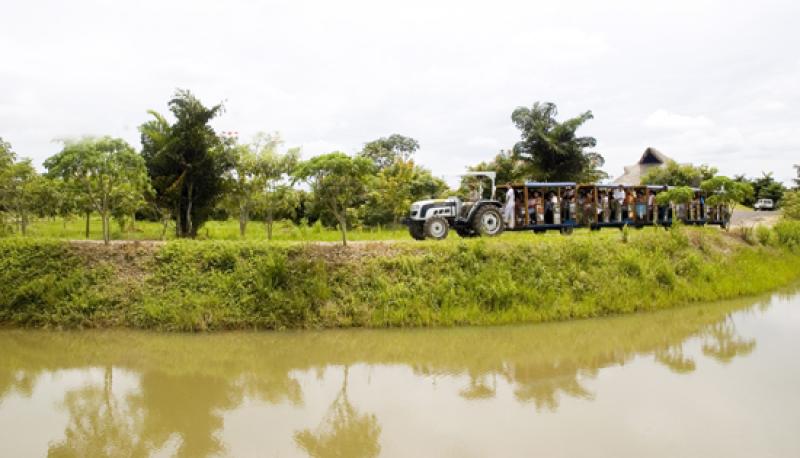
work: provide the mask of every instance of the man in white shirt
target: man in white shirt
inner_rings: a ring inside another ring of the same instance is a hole
[[[507,183],[508,189],[506,193],[506,199],[505,204],[503,210],[503,217],[506,224],[507,228],[513,229],[515,225],[515,194],[513,189],[510,183]]]
[[[623,207],[624,200],[626,196],[626,192],[625,191],[624,186],[620,185],[619,187],[614,189],[613,194],[615,213],[618,221],[622,221],[621,215]]]

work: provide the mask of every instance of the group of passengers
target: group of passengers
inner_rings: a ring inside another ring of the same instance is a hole
[[[504,219],[508,227],[512,228],[518,225],[560,224],[571,220],[580,225],[599,223],[654,223],[668,222],[674,211],[677,217],[686,220],[698,220],[716,216],[708,213],[713,209],[706,209],[705,201],[702,193],[697,193],[690,204],[658,205],[655,197],[660,193],[666,191],[667,187],[645,189],[620,185],[615,187],[580,188],[566,187],[559,192],[529,189],[526,202],[522,189],[515,190],[509,183],[506,193],[506,203],[504,209]]]

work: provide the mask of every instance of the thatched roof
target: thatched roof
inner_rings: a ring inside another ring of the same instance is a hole
[[[664,165],[671,160],[671,159],[653,147],[647,147],[638,162],[629,166],[624,166],[624,174],[614,180],[614,184],[635,185],[640,185],[641,177],[645,175],[648,170],[653,167],[659,167]]]

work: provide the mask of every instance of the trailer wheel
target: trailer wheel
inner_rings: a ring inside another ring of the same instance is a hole
[[[445,239],[447,237],[449,230],[449,226],[448,222],[445,218],[438,216],[427,219],[423,227],[424,237],[439,240]]]
[[[416,240],[424,240],[425,236],[423,230],[423,225],[420,221],[419,223],[414,222],[409,224],[409,232],[412,237]]]
[[[560,228],[560,233],[563,235],[571,235],[573,232],[573,227],[569,226],[570,227],[564,227]]]
[[[499,210],[495,207],[486,205],[477,210],[477,211],[473,218],[472,225],[474,232],[483,236],[496,236],[501,234],[504,229],[504,224]]]

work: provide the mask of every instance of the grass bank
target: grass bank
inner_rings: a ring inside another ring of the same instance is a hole
[[[338,246],[243,241],[170,242],[162,246],[130,243],[108,247],[41,239],[0,239],[0,323],[6,326],[58,328],[125,327],[166,330],[269,329],[365,326],[370,327],[488,324],[565,320],[664,308],[695,302],[730,298],[767,291],[800,280],[800,223],[782,223],[750,234],[725,234],[715,229],[644,230],[640,231],[587,233],[572,237],[537,237],[533,235],[423,243],[405,242],[361,244],[344,249]]]

